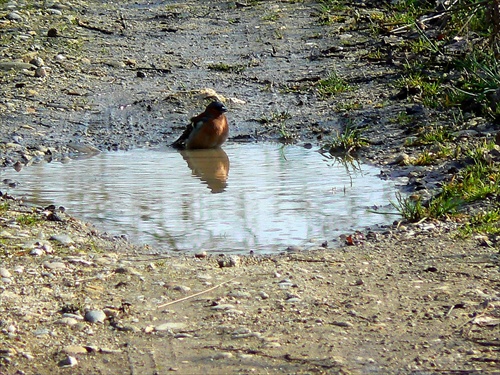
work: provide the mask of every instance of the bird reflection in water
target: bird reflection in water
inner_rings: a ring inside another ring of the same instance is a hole
[[[207,184],[212,193],[220,193],[226,190],[229,170],[230,165],[228,156],[223,149],[219,148],[213,149],[201,149],[185,150],[179,151],[183,158],[187,163],[189,168],[192,170],[192,174],[198,178],[203,182]]]

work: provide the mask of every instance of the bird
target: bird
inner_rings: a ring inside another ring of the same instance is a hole
[[[190,123],[180,137],[176,141],[172,143],[172,147],[179,149],[205,149],[218,148],[227,140],[229,132],[228,122],[224,113],[228,111],[226,107],[222,102],[214,101],[207,106],[204,112],[190,119]]]

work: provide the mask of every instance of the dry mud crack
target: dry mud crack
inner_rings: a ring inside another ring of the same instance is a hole
[[[98,229],[58,211],[27,207],[3,195],[0,214],[0,374],[199,374],[265,373],[414,374],[475,374],[498,373],[500,303],[498,250],[482,245],[481,239],[462,240],[453,235],[453,223],[430,223],[388,228],[383,232],[358,234],[358,245],[291,254],[232,258],[153,255],[156,251],[101,234]],[[391,121],[408,103],[390,99],[395,93],[391,82],[399,74],[395,65],[364,59],[367,49],[382,43],[362,28],[352,27],[353,18],[344,14],[338,24],[327,26],[317,23],[315,2],[180,2],[164,3],[74,1],[29,7],[19,3],[2,3],[1,20],[2,45],[1,80],[0,156],[4,167],[22,167],[43,158],[56,161],[90,150],[109,150],[158,145],[174,140],[189,117],[205,105],[205,98],[219,94],[228,100],[233,139],[273,139],[285,137],[311,143],[323,141],[347,119],[371,125],[366,129],[373,144],[363,156],[381,165],[393,160],[404,144],[404,130]],[[334,70],[356,88],[325,100],[317,95],[315,84]],[[363,109],[352,113],[347,109],[360,103]],[[370,8],[360,7],[358,12],[371,12]]]

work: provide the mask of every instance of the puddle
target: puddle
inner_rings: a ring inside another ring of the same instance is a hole
[[[12,179],[19,183],[14,189],[2,184],[1,190],[36,204],[64,206],[70,214],[97,225],[99,229],[114,235],[127,235],[132,242],[151,245],[161,251],[195,251],[247,253],[251,250],[259,253],[281,251],[292,245],[307,247],[335,239],[340,234],[378,224],[391,223],[397,216],[376,214],[369,211],[373,206],[384,206],[383,211],[390,210],[389,201],[394,200],[395,182],[378,179],[379,169],[368,165],[347,166],[326,158],[316,151],[294,146],[283,146],[276,144],[241,144],[229,143],[221,150],[202,150],[180,153],[171,149],[141,149],[104,153],[82,160],[73,160],[65,164],[57,162],[36,164],[17,172],[12,169],[0,171],[1,180]]]

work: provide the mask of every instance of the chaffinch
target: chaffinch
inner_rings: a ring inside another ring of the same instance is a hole
[[[208,105],[203,113],[191,118],[190,123],[182,134],[172,145],[174,148],[183,149],[202,149],[219,148],[228,138],[229,131],[227,119],[224,113],[228,110],[221,102],[215,101]]]

